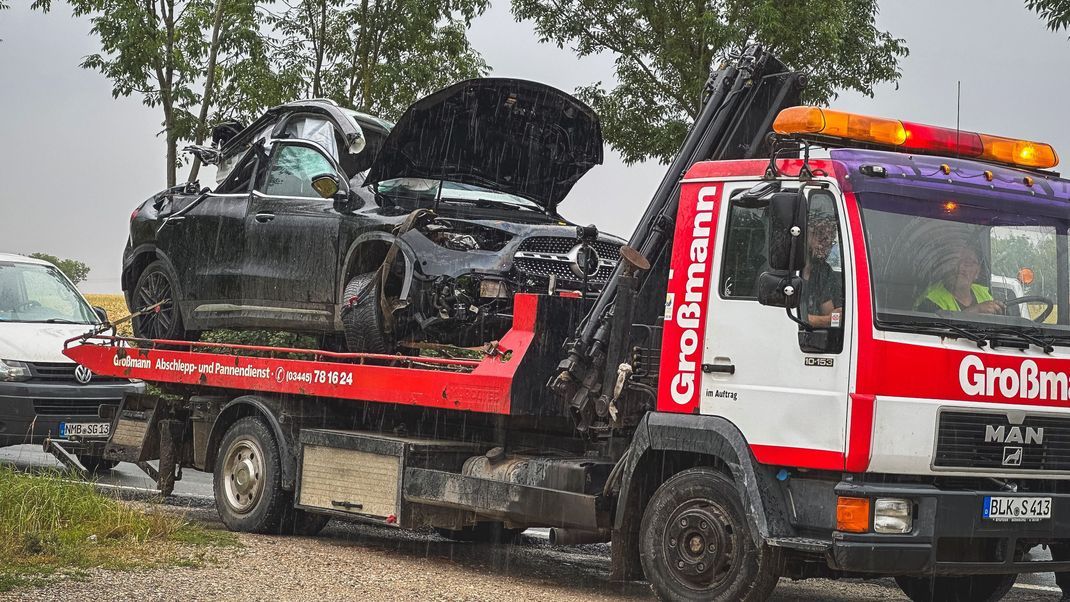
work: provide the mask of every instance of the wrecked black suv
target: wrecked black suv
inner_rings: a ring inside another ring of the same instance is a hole
[[[145,201],[134,213],[122,271],[122,287],[132,309],[158,306],[133,320],[137,337],[186,340],[209,328],[272,329],[323,335],[327,346],[365,352],[393,352],[400,340],[474,346],[500,337],[511,324],[512,299],[515,292],[573,290],[595,295],[613,271],[623,240],[579,229],[556,213],[558,205],[581,176],[603,160],[600,124],[592,110],[568,94],[538,83],[509,79],[478,79],[456,84],[414,103],[396,125],[319,100],[296,102],[273,108],[247,128],[228,123],[215,128],[213,147],[193,149],[203,160],[217,165],[217,188],[200,190],[196,183],[166,190]]]

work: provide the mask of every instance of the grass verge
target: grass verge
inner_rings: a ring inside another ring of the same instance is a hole
[[[199,566],[208,560],[208,547],[238,545],[232,534],[191,524],[182,517],[159,510],[142,510],[98,493],[90,483],[68,481],[60,472],[35,475],[20,473],[9,467],[0,466],[0,592],[23,586],[39,585],[58,578],[82,578],[88,568],[126,569],[171,566]]]

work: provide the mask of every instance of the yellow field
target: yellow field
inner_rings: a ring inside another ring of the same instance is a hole
[[[84,295],[91,305],[101,307],[106,310],[110,320],[114,321],[127,316],[130,313],[128,309],[123,295],[119,294],[88,294]],[[118,325],[117,329],[120,336],[132,336],[131,323],[128,321]]]

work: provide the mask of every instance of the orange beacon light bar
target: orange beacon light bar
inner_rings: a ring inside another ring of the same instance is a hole
[[[798,106],[785,109],[779,113],[773,124],[774,132],[784,135],[815,135],[888,147],[892,149],[927,154],[954,155],[1021,167],[1040,169],[1051,168],[1058,164],[1058,156],[1050,144],[1008,138],[884,118],[856,114],[816,107]]]

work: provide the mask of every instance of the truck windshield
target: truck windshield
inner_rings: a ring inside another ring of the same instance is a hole
[[[1067,220],[1056,211],[1015,200],[965,194],[927,193],[915,189],[908,195],[867,192],[859,194],[871,270],[877,324],[879,328],[981,339],[1017,336],[1035,344],[1042,337],[1046,344],[1070,344],[1070,322],[1064,288],[1067,278]]]
[[[81,324],[95,324],[99,321],[92,309],[56,268],[47,265],[0,261],[0,322],[68,323]]]

